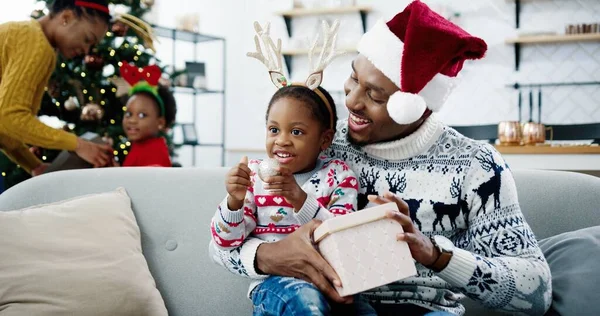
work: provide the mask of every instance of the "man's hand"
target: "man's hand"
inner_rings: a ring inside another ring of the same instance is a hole
[[[439,256],[439,252],[430,239],[421,233],[415,226],[410,218],[408,205],[401,199],[389,192],[386,192],[383,197],[372,195],[368,196],[368,199],[372,202],[378,204],[383,204],[393,202],[396,204],[400,212],[391,211],[387,214],[388,218],[395,220],[403,226],[404,233],[398,234],[397,239],[399,241],[404,241],[408,243],[413,259],[425,266],[430,266],[436,261]]]
[[[278,168],[279,175],[268,178],[264,180],[265,184],[264,188],[273,194],[284,197],[294,208],[297,212],[301,209],[305,202],[308,194],[299,186],[291,171],[287,168],[283,167]]]
[[[312,242],[312,236],[315,229],[322,223],[317,220],[314,220],[302,226],[296,231],[280,241],[272,243],[264,243],[258,248],[256,256],[257,264],[258,269],[265,274],[294,277],[313,283],[319,290],[335,302],[342,303],[352,303],[352,297],[341,297],[332,285],[342,286],[341,281],[331,266],[326,262],[315,248]]]

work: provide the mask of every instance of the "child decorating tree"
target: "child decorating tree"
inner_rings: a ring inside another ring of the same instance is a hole
[[[290,84],[281,72],[281,40],[276,47],[269,35],[269,23],[264,29],[255,21],[257,52],[247,54],[265,64],[278,91],[271,97],[266,114],[266,149],[269,159],[264,161],[254,160],[248,162],[246,157],[226,175],[226,189],[228,193],[213,217],[211,225],[212,240],[219,248],[231,250],[240,246],[250,234],[263,242],[278,241],[313,219],[325,220],[338,215],[356,211],[358,183],[354,173],[343,161],[324,158],[320,153],[330,146],[335,133],[337,117],[335,104],[329,93],[320,86],[325,68],[339,53],[335,51],[335,36],[339,24],[337,20],[331,29],[324,22],[325,46],[316,66],[305,83]],[[279,304],[268,295],[274,287],[285,288],[286,295],[305,297],[302,306],[281,306],[281,315],[289,308],[300,316],[318,309],[325,313],[329,305],[313,298],[322,296],[309,295],[317,290],[313,284],[294,278],[272,276],[264,280],[251,284],[250,297],[253,302],[255,315],[261,314],[261,308],[266,304]],[[259,47],[262,40],[265,52]],[[314,47],[309,54],[312,59]],[[357,305],[350,308],[361,308]]]
[[[131,148],[122,165],[124,167],[140,167],[147,166],[172,167],[166,139],[160,135],[174,123],[176,115],[176,102],[168,87],[160,85],[161,71],[159,67],[155,65],[148,66],[140,69],[123,61],[120,68],[121,78],[113,82],[122,90],[128,89],[129,98],[126,106],[126,110],[122,124],[128,140],[132,143]]]

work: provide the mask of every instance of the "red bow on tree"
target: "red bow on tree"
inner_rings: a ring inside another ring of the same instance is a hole
[[[160,78],[161,78],[161,72],[160,68],[156,65],[152,65],[141,68],[131,65],[123,60],[121,68],[120,69],[121,77],[125,79],[132,87],[143,80],[152,86],[157,86]]]

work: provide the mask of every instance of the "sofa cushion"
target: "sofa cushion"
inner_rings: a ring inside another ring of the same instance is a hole
[[[540,240],[539,244],[549,264],[552,275],[553,299],[551,314],[566,315],[598,315],[597,301],[598,295],[597,290],[600,283],[600,273],[598,273],[598,264],[600,260],[600,226],[596,226],[562,234]]]
[[[168,315],[165,306],[142,252],[139,228],[132,210],[130,198],[123,188],[109,192],[84,196],[60,202],[0,213],[0,312],[3,316],[18,315],[148,315],[153,316]]]

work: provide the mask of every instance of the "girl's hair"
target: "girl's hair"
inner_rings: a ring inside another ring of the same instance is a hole
[[[331,107],[331,115],[327,106],[321,97],[312,90],[305,86],[293,85],[281,88],[274,94],[269,103],[266,114],[267,120],[272,105],[281,98],[292,98],[302,102],[310,109],[313,116],[320,124],[324,130],[332,129],[336,133],[337,113],[335,103],[328,91],[321,87],[317,88],[326,98]]]
[[[169,87],[160,85],[158,87],[158,93],[164,104],[165,110],[164,116],[166,123],[166,127],[172,127],[175,121],[176,117],[177,110],[176,101]],[[155,96],[149,92],[141,91],[134,94],[143,94],[155,100]],[[157,111],[160,117],[160,107],[157,101],[155,101]]]
[[[54,0],[50,6],[50,16],[53,16],[65,10],[71,10],[79,17],[86,16],[94,18],[98,18],[106,24],[110,24],[111,17],[109,13],[96,9],[84,6],[76,5],[74,0]],[[86,0],[85,2],[96,4],[100,6],[108,8],[108,0]]]

